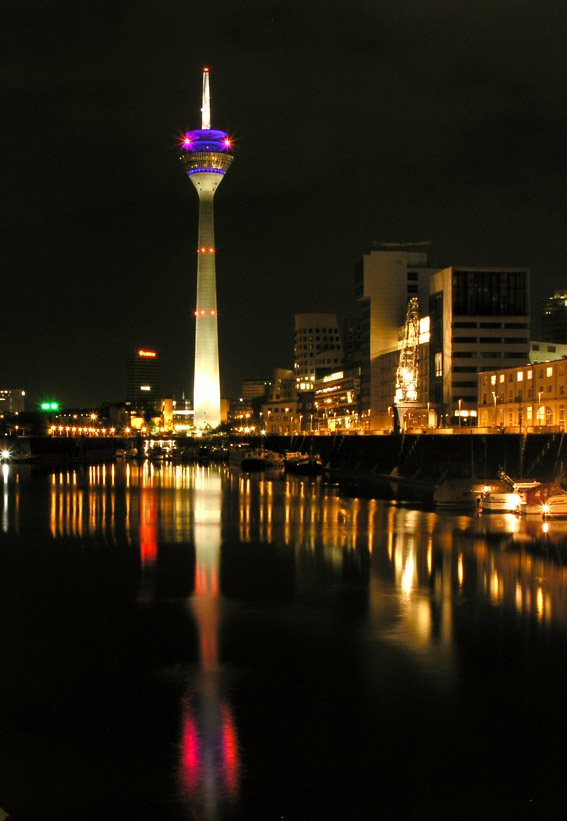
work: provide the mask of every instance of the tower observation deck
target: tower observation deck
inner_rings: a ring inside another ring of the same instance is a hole
[[[210,99],[209,68],[204,68],[203,73],[202,128],[187,132],[182,143],[183,152],[180,159],[197,192],[199,199],[199,217],[197,259],[197,288],[195,312],[195,356],[193,401],[195,426],[201,428],[218,426],[221,422],[219,357],[213,201],[214,195],[233,159],[230,152],[231,141],[226,132],[210,129]]]

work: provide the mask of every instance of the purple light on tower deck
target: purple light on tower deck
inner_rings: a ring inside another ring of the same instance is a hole
[[[208,129],[197,129],[186,133],[182,143],[182,148],[187,151],[195,152],[227,152],[231,147],[231,141],[226,132],[218,130]]]

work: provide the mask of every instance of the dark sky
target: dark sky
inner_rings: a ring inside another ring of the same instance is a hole
[[[319,310],[344,313],[352,302],[354,264],[374,241],[432,241],[432,260],[439,264],[519,265],[532,267],[534,302],[567,284],[564,262],[567,179],[567,7],[564,0],[249,0],[198,4],[192,0],[4,0],[2,55],[2,320],[0,387],[24,387],[32,402],[48,396],[70,407],[123,399],[126,355],[141,346],[158,350],[164,359],[166,392],[191,395],[198,199],[178,159],[181,133],[200,126],[201,70],[211,68],[212,124],[235,137],[235,160],[215,199],[222,394],[238,396],[242,378],[270,376],[275,366],[293,366],[293,313]]]

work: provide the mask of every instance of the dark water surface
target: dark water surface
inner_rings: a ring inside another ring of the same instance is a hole
[[[0,805],[16,821],[115,819],[273,819],[554,818],[563,804],[567,737],[567,522],[524,522],[510,516],[443,515],[396,507],[382,501],[345,498],[319,480],[246,474],[223,467],[145,465],[107,465],[52,473],[15,466],[3,467],[0,552]]]

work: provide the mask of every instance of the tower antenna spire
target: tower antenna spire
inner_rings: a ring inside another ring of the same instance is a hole
[[[202,106],[201,110],[202,114],[202,130],[210,130],[211,126],[210,95],[209,68],[205,67],[203,70],[203,81],[202,102]]]

